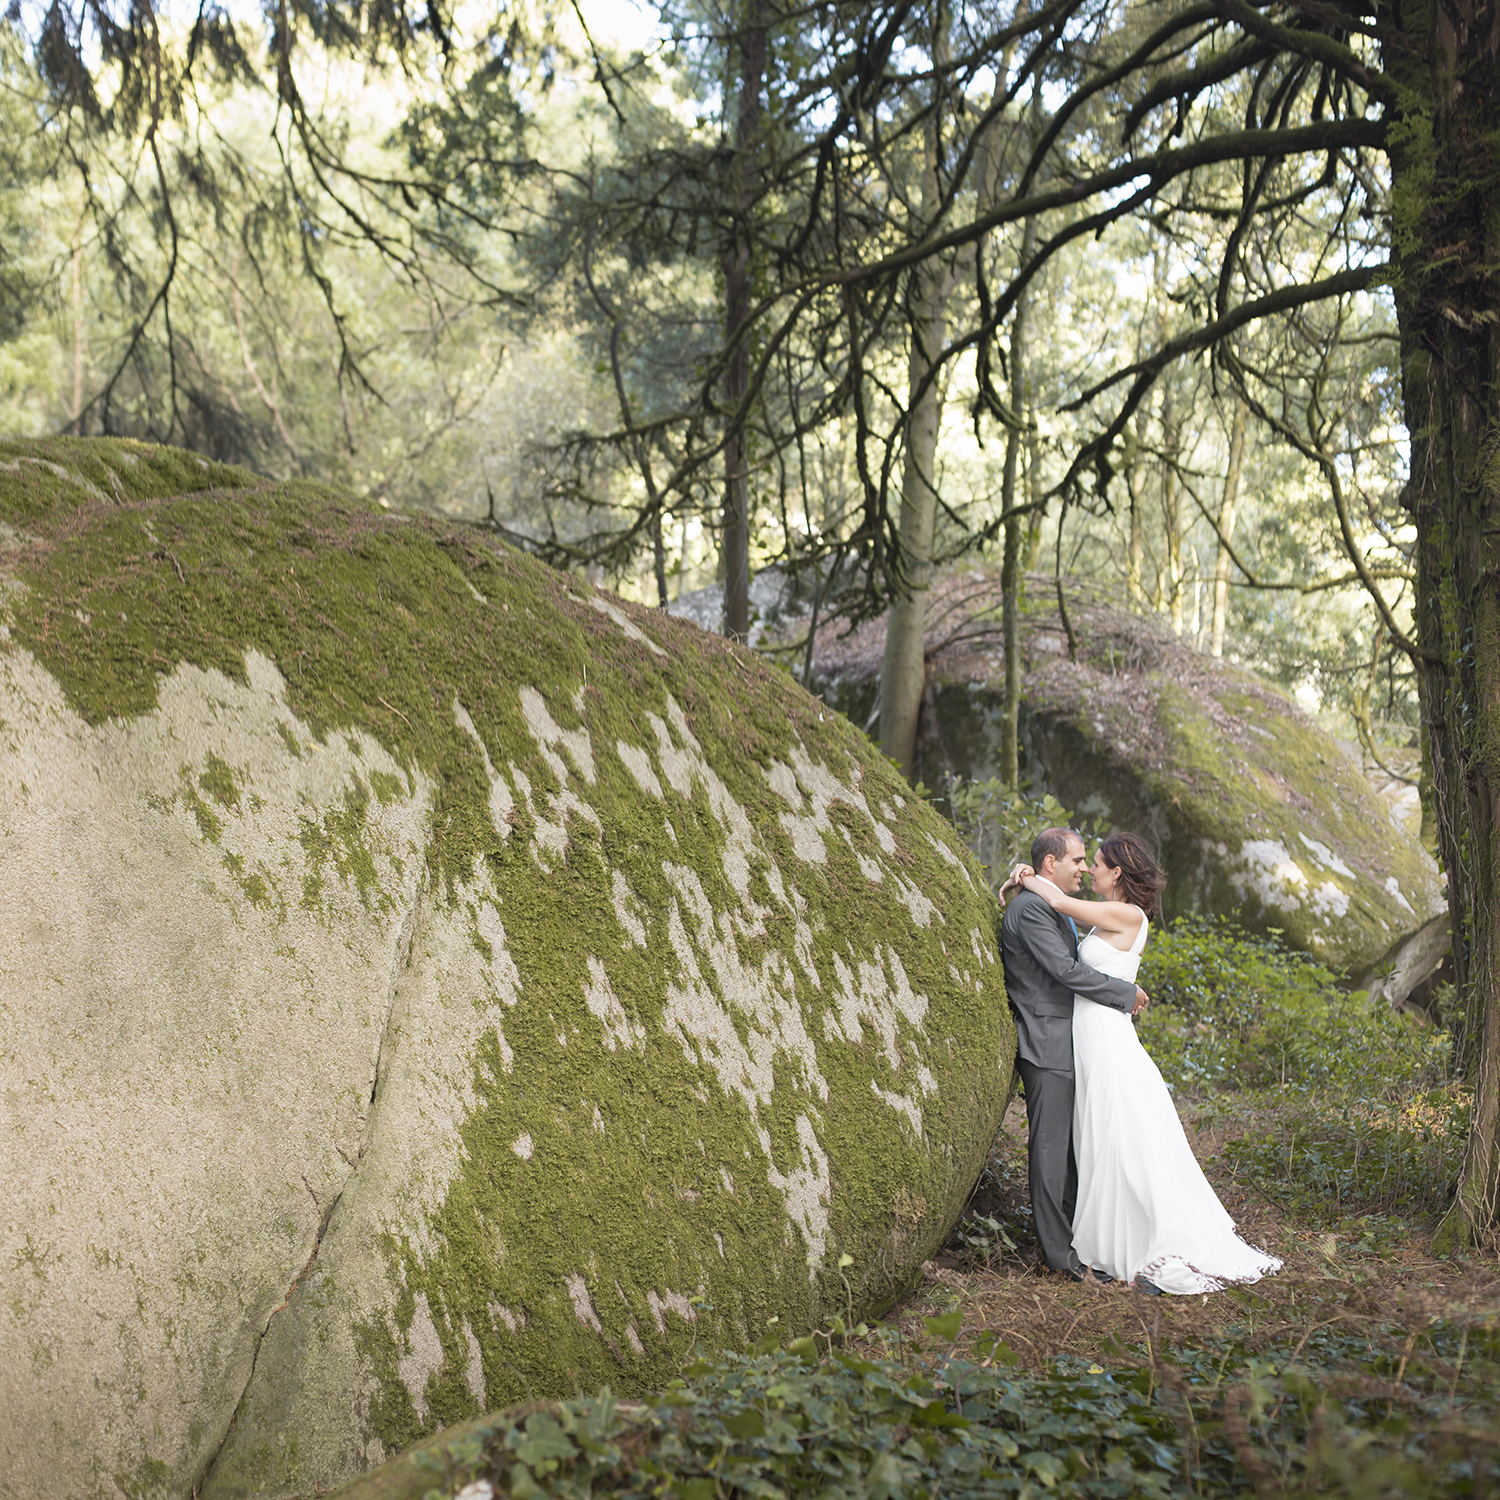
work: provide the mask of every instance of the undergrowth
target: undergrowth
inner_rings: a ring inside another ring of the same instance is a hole
[[[427,1499],[555,1496],[682,1497],[686,1500],[786,1496],[1088,1497],[1260,1494],[1461,1496],[1484,1493],[1500,1482],[1500,1437],[1492,1418],[1500,1387],[1500,1331],[1495,1324],[1438,1324],[1405,1345],[1399,1366],[1368,1337],[1316,1330],[1289,1357],[1255,1350],[1244,1336],[1245,1305],[1233,1307],[1242,1319],[1216,1340],[1178,1350],[1134,1353],[1115,1343],[1106,1363],[1065,1356],[1044,1373],[1032,1373],[992,1330],[965,1339],[960,1312],[925,1319],[925,1336],[913,1340],[886,1326],[870,1333],[863,1348],[822,1348],[818,1340],[696,1363],[662,1395],[640,1404],[619,1404],[608,1394],[488,1418],[418,1456],[410,1493]]]

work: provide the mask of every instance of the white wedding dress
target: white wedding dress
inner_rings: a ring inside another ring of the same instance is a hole
[[[1162,1076],[1138,1038],[1131,1018],[1123,1012],[1075,995],[1073,1030],[1076,1087],[1073,1126],[1079,1182],[1072,1242],[1080,1261],[1125,1282],[1143,1275],[1164,1292],[1184,1295],[1220,1291],[1226,1283],[1252,1282],[1279,1269],[1282,1262],[1244,1243],[1195,1159]],[[1130,951],[1120,951],[1093,931],[1080,941],[1079,958],[1100,971],[1134,982],[1149,925],[1145,920]]]

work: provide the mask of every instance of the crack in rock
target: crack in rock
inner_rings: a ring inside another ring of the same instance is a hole
[[[387,1009],[372,1071],[370,1102],[356,1157],[325,1206],[320,1204],[305,1175],[301,1178],[321,1216],[309,1256],[290,1282],[282,1301],[270,1311],[256,1337],[248,1375],[227,1426],[189,1493],[196,1499],[206,1487],[252,1389],[260,1354],[277,1314],[285,1310],[315,1264],[339,1203],[366,1152],[388,1044],[394,1026],[398,984],[410,963],[422,906],[428,890],[425,867],[395,942],[388,993]]]

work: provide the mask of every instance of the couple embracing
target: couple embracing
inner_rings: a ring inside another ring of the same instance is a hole
[[[1195,1160],[1162,1076],[1137,1037],[1132,1022],[1151,1002],[1135,981],[1151,918],[1157,915],[1165,877],[1140,838],[1124,832],[1103,840],[1090,870],[1095,901],[1076,898],[1088,862],[1082,837],[1072,829],[1050,829],[1033,842],[1030,866],[1018,865],[999,894],[1006,907],[1000,935],[1005,978],[1018,1036],[1017,1066],[1024,1084],[1028,1122],[1028,1167],[1035,1230],[1046,1265],[1077,1279],[1122,1280],[1150,1293],[1194,1294],[1220,1290],[1227,1283],[1253,1281],[1280,1268],[1280,1261],[1244,1243]],[[1079,923],[1091,928],[1080,941]]]

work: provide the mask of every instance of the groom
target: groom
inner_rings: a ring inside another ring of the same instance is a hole
[[[1082,1281],[1086,1273],[1072,1249],[1072,1221],[1078,1187],[1072,1138],[1074,1083],[1072,1024],[1074,994],[1129,1013],[1139,1013],[1150,1001],[1145,991],[1131,982],[1106,975],[1078,960],[1078,935],[1073,920],[1057,912],[1040,896],[1023,888],[1010,897],[1001,926],[1001,946],[1006,986],[1018,1033],[1017,1066],[1024,1083],[1028,1125],[1029,1184],[1036,1233],[1046,1265]],[[1049,829],[1038,835],[1031,848],[1031,865],[1036,874],[1070,895],[1079,890],[1087,861],[1083,839],[1072,829]]]

